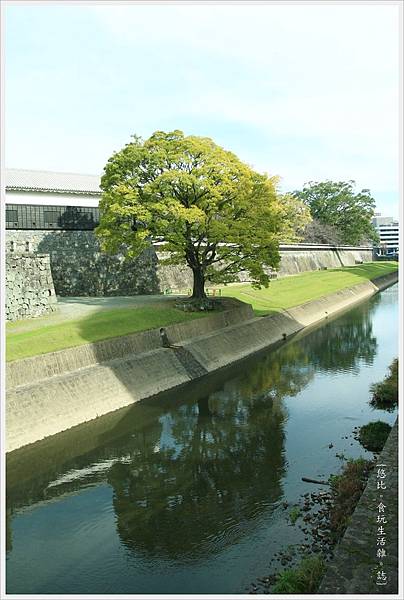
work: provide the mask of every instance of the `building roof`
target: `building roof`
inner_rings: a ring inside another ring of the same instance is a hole
[[[70,193],[79,194],[89,194],[100,195],[100,175],[94,175],[46,171],[29,170],[21,169],[5,169],[5,186],[7,191],[25,191]]]

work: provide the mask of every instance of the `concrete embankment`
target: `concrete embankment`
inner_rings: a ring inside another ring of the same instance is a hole
[[[354,304],[397,282],[397,272],[371,281],[367,281],[286,311],[265,317],[255,318],[250,306],[232,303],[222,312],[199,320],[166,327],[170,342],[182,348],[162,348],[158,329],[12,362],[7,367],[7,399],[6,404],[7,426],[6,451],[11,451],[161,392],[187,383],[201,376],[242,359],[277,342]]]

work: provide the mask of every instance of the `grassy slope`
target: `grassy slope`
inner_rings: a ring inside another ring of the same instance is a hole
[[[222,289],[222,295],[234,297],[251,304],[257,315],[263,315],[293,307],[311,300],[319,298],[344,288],[397,270],[398,264],[392,261],[374,262],[356,266],[303,273],[299,275],[282,278],[271,282],[268,288],[256,290],[249,285],[232,286]]]
[[[43,318],[36,329],[25,331],[18,331],[19,322],[8,324],[6,331],[7,361],[9,361],[58,350],[100,340],[181,322],[205,316],[206,313],[186,313],[174,308],[156,304],[134,308],[128,308],[108,310],[101,310],[88,316],[58,324],[47,324]]]

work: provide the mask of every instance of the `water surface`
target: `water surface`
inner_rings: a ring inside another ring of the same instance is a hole
[[[398,317],[397,284],[346,313],[233,367],[177,390],[111,414],[10,454],[7,463],[7,589],[8,593],[53,594],[244,593],[250,582],[266,573],[273,554],[289,544],[302,543],[302,533],[288,521],[283,502],[295,503],[301,494],[317,488],[301,481],[302,476],[324,479],[341,468],[343,462],[335,454],[351,457],[370,456],[351,436],[353,428],[379,418],[393,424],[396,414],[370,409],[369,385],[383,378],[392,359],[398,355],[397,325]]]

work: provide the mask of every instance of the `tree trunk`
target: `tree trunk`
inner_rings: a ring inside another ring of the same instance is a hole
[[[192,298],[197,299],[203,299],[207,298],[205,291],[205,278],[204,271],[200,268],[193,268],[193,289]]]
[[[201,417],[212,417],[212,414],[209,405],[209,397],[205,397],[203,398],[198,400],[197,405],[198,403],[198,416]]]

